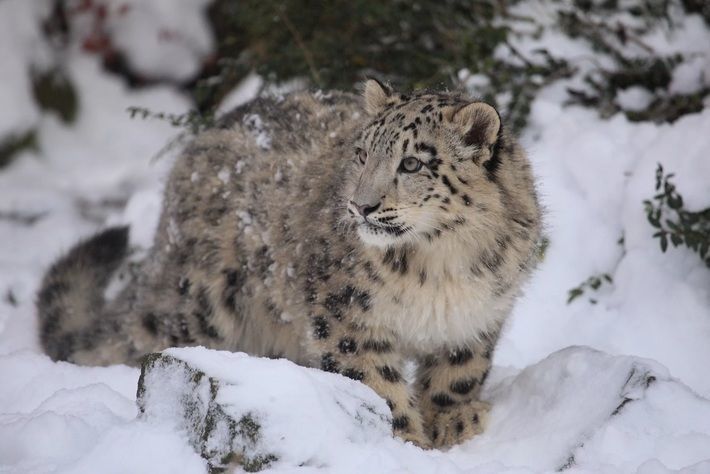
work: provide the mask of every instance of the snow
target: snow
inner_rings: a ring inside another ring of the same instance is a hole
[[[126,57],[132,70],[145,78],[157,80],[164,79],[180,82],[192,79],[212,51],[214,41],[205,16],[205,9],[212,0],[98,0],[88,6],[74,8],[69,17],[75,37],[83,38],[88,37],[98,28],[103,30],[112,46]]]
[[[0,355],[26,348],[38,350],[33,303],[40,276],[50,262],[76,242],[77,237],[89,235],[104,223],[132,223],[131,243],[149,245],[155,228],[162,199],[162,178],[173,163],[171,156],[151,160],[177,132],[166,122],[132,119],[126,111],[130,105],[182,114],[190,105],[181,94],[169,87],[151,87],[131,92],[121,80],[104,72],[96,58],[74,51],[66,58],[64,66],[78,93],[80,110],[75,123],[66,124],[49,114],[39,116],[34,126],[37,133],[38,151],[25,151],[0,173],[0,215],[14,213],[35,218],[33,225],[19,225],[10,219],[0,219],[1,246],[0,253],[0,295],[3,299],[0,315]],[[15,73],[9,68],[0,70],[0,93],[5,94],[5,83],[11,92],[14,82],[4,80]],[[2,116],[15,117],[14,109],[6,108]],[[0,49],[12,47],[13,43],[1,42]],[[18,301],[17,308],[5,301],[9,298]],[[10,3],[2,2],[0,8]]]
[[[228,184],[231,175],[231,171],[228,168],[224,167],[218,173],[218,177],[224,184]]]
[[[267,150],[271,148],[271,138],[261,118],[258,114],[248,114],[243,119],[243,123],[246,128],[253,136],[258,147],[264,150]],[[237,173],[241,172],[238,168]]]
[[[580,71],[575,77],[546,86],[534,100],[523,141],[533,161],[545,207],[550,246],[504,332],[484,395],[494,405],[486,433],[447,452],[424,451],[388,436],[387,423],[377,416],[362,424],[352,422],[359,402],[383,409],[382,401],[365,385],[288,363],[200,349],[171,349],[167,353],[225,382],[218,402],[235,410],[250,409],[261,416],[264,440],[278,452],[273,472],[335,472],[548,473],[564,467],[568,473],[710,473],[710,273],[693,252],[681,247],[661,254],[641,203],[652,196],[656,163],[671,171],[689,209],[701,209],[710,206],[710,107],[669,124],[631,123],[620,113],[604,121],[595,110],[565,105],[567,87],[577,87],[592,62],[609,65],[608,59],[551,27],[535,35],[521,21],[510,40],[517,50],[534,58],[534,49],[543,47],[570,60]],[[125,109],[131,106],[182,114],[191,104],[175,87],[161,86],[132,89],[100,67],[100,59],[72,46],[61,61],[79,96],[78,121],[68,124],[38,110],[29,88],[29,67],[50,65],[36,20],[48,15],[48,1],[5,0],[0,4],[0,139],[35,128],[39,149],[24,151],[0,175],[0,473],[207,472],[207,463],[191,448],[189,433],[175,428],[178,413],[168,405],[160,416],[140,416],[136,406],[137,369],[120,366],[91,368],[51,362],[39,349],[34,297],[46,266],[79,239],[106,225],[130,224],[132,244],[144,250],[150,246],[162,202],[162,186],[174,156],[151,159],[180,132],[162,121],[131,119]],[[110,26],[111,36],[144,75],[182,81],[192,75],[213,46],[203,18],[206,1],[156,2],[132,0],[130,12]],[[696,52],[675,69],[669,92],[694,93],[710,81],[710,31],[698,16],[686,16],[672,32],[659,27],[643,39],[660,53]],[[227,96],[219,111],[245,102],[265,86],[254,74]],[[548,2],[528,1],[510,7],[550,27],[555,17]],[[610,274],[614,281],[567,304],[567,292],[592,275]],[[163,44],[145,31],[150,22],[183,32],[180,41]],[[258,145],[269,149],[272,139],[258,115],[244,117]],[[616,100],[627,110],[643,106],[643,92],[627,88]],[[476,92],[490,86],[486,78],[463,71],[459,76]],[[242,161],[233,169],[219,170],[219,179],[228,180],[246,165]],[[249,226],[251,214],[238,215],[241,225]],[[185,380],[167,378],[176,391]],[[501,46],[496,57],[509,58],[511,53]]]
[[[104,369],[79,367],[64,363],[54,364],[46,356],[26,351],[20,351],[8,356],[0,356],[0,373],[3,379],[0,401],[4,413],[0,417],[0,459],[4,468],[12,467],[14,471],[40,469],[40,465],[57,465],[71,462],[84,452],[93,447],[98,437],[111,428],[127,422],[136,416],[136,409],[132,400],[135,389],[136,370],[118,366]]]
[[[452,456],[471,463],[485,460],[491,462],[503,460],[509,466],[526,466],[541,472],[550,472],[566,465],[580,472],[632,472],[639,462],[656,457],[667,464],[682,467],[697,462],[699,452],[706,459],[710,439],[708,427],[710,403],[670,377],[662,366],[652,361],[625,356],[614,357],[588,348],[572,347],[554,353],[542,361],[492,387],[490,392],[493,408],[489,430],[469,444],[469,450],[462,447],[452,450]],[[705,445],[705,450],[685,450],[684,443],[689,435],[697,436],[698,445]],[[689,405],[695,419],[679,416],[677,407]],[[615,442],[605,436],[623,431],[629,435],[623,442]],[[665,453],[657,451],[660,440],[667,449]],[[600,469],[599,463],[608,463],[607,469]],[[656,439],[664,432],[663,440]]]
[[[108,430],[88,452],[84,453],[73,463],[62,467],[55,472],[63,474],[94,474],[98,472],[109,474],[142,473],[173,474],[177,472],[201,474],[208,472],[203,459],[188,447],[183,434],[175,432],[170,425],[153,424],[137,421],[133,421]]]
[[[672,93],[690,94],[697,91],[710,84],[710,58],[706,55],[702,55],[693,57],[676,67],[674,71],[671,83],[668,90]]]
[[[41,33],[38,21],[46,16],[49,7],[46,3],[20,0],[7,0],[0,3],[0,45],[13,45],[13,48],[0,47],[0,62],[3,66],[2,77],[2,87],[0,87],[0,109],[14,112],[0,114],[0,145],[6,136],[19,135],[33,127],[39,119],[40,112],[32,96],[29,66],[41,66],[45,64],[47,53],[40,40]]]
[[[234,109],[235,108],[248,102],[258,95],[264,84],[263,79],[258,75],[254,73],[250,73],[247,77],[242,80],[232,91],[225,96],[219,105],[217,112],[218,115],[222,115]]]
[[[710,381],[702,367],[710,357],[710,346],[706,342],[710,334],[710,275],[698,257],[683,248],[661,255],[644,214],[641,202],[653,195],[653,180],[656,164],[660,162],[677,173],[677,182],[691,208],[706,206],[710,195],[709,181],[708,142],[697,139],[697,132],[710,128],[710,110],[683,118],[673,125],[632,124],[619,115],[608,121],[599,121],[594,111],[563,107],[542,97],[534,105],[527,139],[532,142],[531,134],[543,134],[527,148],[538,157],[537,170],[541,177],[540,188],[545,200],[551,242],[537,278],[533,279],[527,295],[516,308],[514,320],[504,338],[497,362],[505,365],[524,366],[568,344],[590,345],[614,354],[634,354],[660,361],[695,390],[706,396],[710,395]],[[609,272],[615,281],[609,294],[600,294],[596,306],[580,299],[566,305],[566,292],[589,276]],[[556,123],[555,128],[541,129],[547,123]],[[514,351],[504,350],[509,342],[514,345]],[[623,234],[624,247],[616,243]],[[683,153],[676,152],[682,145]]]
[[[644,88],[639,86],[634,86],[617,92],[616,98],[616,102],[623,110],[632,111],[641,111],[646,109],[653,99],[651,92]]]

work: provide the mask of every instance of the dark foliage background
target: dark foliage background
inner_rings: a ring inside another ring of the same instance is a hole
[[[509,40],[517,25],[527,26],[533,37],[543,32],[538,18],[515,15],[509,12],[517,0],[424,0],[412,1],[344,0],[319,1],[309,0],[215,0],[208,6],[207,15],[216,39],[216,52],[206,60],[198,76],[181,86],[193,97],[197,113],[208,118],[220,101],[252,70],[273,84],[296,79],[305,80],[313,88],[350,90],[366,76],[375,76],[400,88],[464,88],[458,74],[462,70],[488,77],[491,85],[478,91],[482,98],[498,106],[516,130],[524,128],[530,104],[537,90],[551,81],[575,74],[577,68],[544,48],[527,57],[515,49]],[[613,60],[615,67],[585,71],[585,88],[569,89],[569,102],[596,108],[606,117],[622,110],[613,100],[618,90],[642,85],[656,96],[645,110],[624,111],[631,120],[671,121],[702,109],[702,101],[710,92],[707,88],[683,96],[658,94],[669,85],[674,68],[687,59],[681,56],[666,57],[645,46],[637,37],[660,23],[672,28],[671,11],[675,8],[702,15],[710,25],[710,6],[703,0],[641,0],[633,3],[615,0],[576,0],[557,4],[556,26],[570,37],[582,39]],[[102,56],[106,68],[124,77],[134,88],[155,82],[132,69],[100,26],[109,12],[100,1],[81,0],[82,9],[96,9],[97,31],[82,39],[84,48]],[[55,0],[54,12],[44,26],[47,37],[59,48],[69,43],[73,35],[71,17],[77,9],[75,0]],[[38,76],[36,86],[38,101],[71,120],[74,99],[71,85],[43,94],[51,84],[62,83],[61,70],[52,72],[54,81]],[[620,14],[641,20],[641,24],[617,20]],[[493,54],[500,45],[507,47],[508,57]],[[496,99],[501,93],[509,93],[505,104]]]

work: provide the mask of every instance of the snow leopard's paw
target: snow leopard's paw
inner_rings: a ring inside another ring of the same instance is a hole
[[[427,450],[432,448],[432,444],[430,440],[422,433],[417,433],[408,432],[404,433],[397,433],[396,435],[401,439],[406,442],[410,442],[419,447],[423,449]]]
[[[490,407],[489,403],[473,400],[472,401],[461,403],[442,410],[435,413],[427,425],[427,433],[431,441],[432,446],[436,448],[446,448],[463,442],[483,432]]]

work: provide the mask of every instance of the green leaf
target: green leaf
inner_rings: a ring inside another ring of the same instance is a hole
[[[662,166],[659,162],[656,171],[656,182],[655,189],[658,190],[661,188],[663,176],[663,168]]]
[[[44,110],[49,110],[55,112],[63,122],[68,123],[74,122],[77,116],[79,104],[79,98],[73,85],[64,71],[58,67],[50,70],[41,72],[34,72],[32,75],[32,83],[34,98],[38,105]]]
[[[668,241],[667,237],[665,233],[662,233],[660,237],[660,245],[662,252],[666,252],[668,245]]]
[[[677,210],[682,208],[683,206],[683,200],[681,195],[675,194],[677,195],[669,195],[668,200],[668,204],[671,209]]]
[[[567,304],[569,304],[584,293],[584,291],[580,288],[572,288],[574,289],[569,290]]]
[[[697,223],[701,219],[700,215],[696,213],[682,212],[680,215],[682,220],[691,226]],[[706,219],[710,220],[710,216],[709,215]]]
[[[681,230],[680,229],[678,225],[674,222],[669,219],[666,219],[666,225],[672,230],[677,232]]]
[[[0,138],[0,169],[12,162],[19,153],[26,150],[38,150],[38,144],[36,130],[31,130],[23,134],[17,135],[13,135],[4,138]]]

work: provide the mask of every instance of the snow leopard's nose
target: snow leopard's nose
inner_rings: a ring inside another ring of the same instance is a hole
[[[380,208],[381,202],[379,202],[374,205],[362,204],[363,205],[358,204],[351,200],[350,203],[352,207],[354,207],[361,216],[366,217],[373,212]]]

